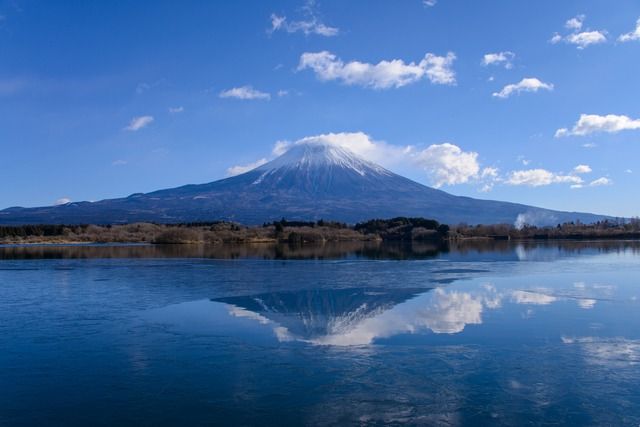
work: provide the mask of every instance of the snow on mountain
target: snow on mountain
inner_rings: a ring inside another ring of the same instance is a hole
[[[320,169],[335,167],[353,171],[362,176],[370,174],[391,176],[391,172],[376,164],[360,158],[355,154],[347,149],[336,145],[325,142],[314,142],[297,143],[276,159],[257,168],[256,170],[268,172],[284,168],[290,169],[294,168],[307,170]]]

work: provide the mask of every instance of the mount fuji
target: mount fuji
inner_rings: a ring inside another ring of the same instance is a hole
[[[361,158],[349,150],[333,144],[316,142],[294,144],[288,151],[270,162],[240,175],[204,184],[190,185],[143,194],[139,193],[123,198],[102,200],[97,202],[72,202],[64,205],[32,208],[13,207],[0,211],[0,225],[48,223],[75,224],[84,223],[105,224],[109,223],[154,222],[170,223],[224,220],[253,225],[285,218],[289,220],[316,220],[323,219],[354,223],[368,219],[404,216],[432,218],[444,223],[486,224],[524,222],[537,225],[548,225],[577,220],[588,223],[608,218],[604,216],[585,213],[555,211],[519,204],[457,196],[418,183]]]

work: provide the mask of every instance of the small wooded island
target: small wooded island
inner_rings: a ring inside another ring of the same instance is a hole
[[[258,226],[246,226],[231,222],[218,222],[171,224],[141,223],[114,225],[44,225],[0,226],[0,244],[125,243],[182,244],[261,243],[287,242],[294,244],[351,241],[433,241],[479,239],[503,240],[551,239],[640,239],[640,219],[605,221],[589,224],[569,222],[552,227],[526,226],[519,228],[507,224],[489,225],[462,225],[450,226],[431,219],[398,217],[390,219],[375,219],[353,225],[323,220],[313,222],[280,220]]]

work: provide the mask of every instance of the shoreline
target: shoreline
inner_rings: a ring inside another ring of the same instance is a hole
[[[59,240],[51,241],[47,240],[37,241],[6,241],[0,242],[0,247],[74,246],[96,246],[100,247],[119,246],[219,246],[230,245],[234,246],[255,245],[282,245],[289,244],[307,246],[315,246],[329,244],[354,243],[373,243],[396,244],[430,243],[435,244],[440,243],[449,244],[482,242],[511,243],[571,242],[640,242],[640,237],[596,237],[590,236],[582,237],[521,238],[499,239],[488,237],[472,236],[474,237],[459,237],[428,241],[422,240],[400,240],[366,239],[322,240],[296,242],[292,242],[285,240],[268,239],[247,241],[212,242],[198,241],[190,241],[170,243],[130,241],[93,241]]]

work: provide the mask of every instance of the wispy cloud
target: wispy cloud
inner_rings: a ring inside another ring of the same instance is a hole
[[[130,131],[137,131],[144,128],[153,122],[154,118],[148,115],[144,116],[134,117],[130,122],[125,128],[125,130]]]
[[[418,63],[413,62],[407,63],[399,59],[381,61],[376,64],[367,63],[356,61],[344,62],[335,55],[327,51],[313,53],[303,53],[300,59],[298,70],[310,69],[314,71],[318,79],[325,81],[337,80],[348,85],[355,85],[377,89],[383,89],[398,88],[427,78],[431,83],[436,84],[452,85],[456,83],[455,74],[452,68],[453,63],[456,58],[455,54],[450,52],[445,56],[439,56],[429,53]]]
[[[165,84],[167,80],[163,79],[159,79],[159,80],[150,83],[146,82],[142,82],[137,85],[136,88],[136,93],[139,95],[144,93],[145,92]]]
[[[593,187],[598,186],[607,186],[612,184],[614,182],[610,179],[605,177],[602,177],[597,179],[590,182],[589,186]]]
[[[520,82],[513,84],[506,85],[501,91],[493,93],[493,97],[503,98],[507,98],[514,94],[518,94],[522,92],[537,92],[541,90],[553,91],[554,85],[550,83],[546,83],[536,78],[523,78]]]
[[[583,183],[583,179],[575,174],[566,174],[556,173],[543,169],[539,168],[537,169],[519,170],[510,172],[504,182],[508,185],[517,186],[525,186],[534,187],[547,186],[553,184],[567,183],[576,185]]]
[[[272,13],[270,17],[271,21],[271,28],[266,31],[271,34],[277,31],[283,31],[289,33],[302,33],[307,36],[310,35],[318,35],[328,37],[339,35],[339,28],[324,24],[320,18],[314,0],[307,0],[302,9],[303,19],[289,21],[286,16]]]
[[[246,86],[237,87],[222,91],[219,95],[220,98],[233,98],[243,100],[270,100],[271,96],[269,93],[263,92],[253,88],[251,85],[244,85]]]
[[[586,19],[585,15],[577,15],[577,16],[566,21],[565,28],[572,30],[572,32],[563,36],[559,33],[555,33],[550,40],[553,45],[564,41],[566,43],[576,45],[578,49],[584,49],[591,45],[603,43],[607,41],[607,30],[593,30],[579,31],[583,29],[584,20]]]
[[[604,177],[600,177],[600,178],[593,180],[588,183],[584,184],[577,184],[571,185],[572,190],[573,189],[579,189],[587,187],[593,187],[608,186],[613,184],[613,182],[610,178]]]
[[[437,0],[422,0],[423,5],[426,7],[433,7],[437,4]]]
[[[272,33],[281,30],[290,33],[300,32],[306,35],[319,35],[327,37],[335,36],[339,34],[339,28],[328,26],[319,21],[315,18],[308,20],[293,21],[289,22],[285,16],[279,16],[273,13],[270,18],[272,26],[269,33]]]
[[[513,66],[513,61],[515,57],[514,53],[510,51],[502,51],[504,52],[491,53],[485,54],[481,62],[482,66],[497,65],[501,65],[510,70]]]
[[[169,113],[174,114],[180,113],[184,112],[184,107],[180,106],[176,107],[169,107],[168,110]]]
[[[566,21],[565,26],[565,28],[575,31],[580,31],[578,30],[582,29],[583,24],[586,17],[584,14],[580,14]]]
[[[592,172],[592,170],[590,166],[589,165],[581,164],[579,165],[577,165],[573,170],[574,173],[577,174],[587,174]]]
[[[239,165],[233,166],[228,168],[226,172],[227,176],[236,176],[254,169],[264,164],[268,161],[265,157],[254,162],[244,165]]]
[[[579,119],[574,125],[572,129],[562,128],[557,130],[555,134],[556,138],[568,136],[583,136],[595,133],[615,133],[626,130],[636,130],[640,129],[640,119],[632,119],[625,115],[618,115],[610,114],[605,116],[590,114],[581,114]]]
[[[618,37],[618,41],[623,42],[636,41],[640,40],[640,17],[636,22],[636,26],[634,30],[630,32],[623,34]]]

